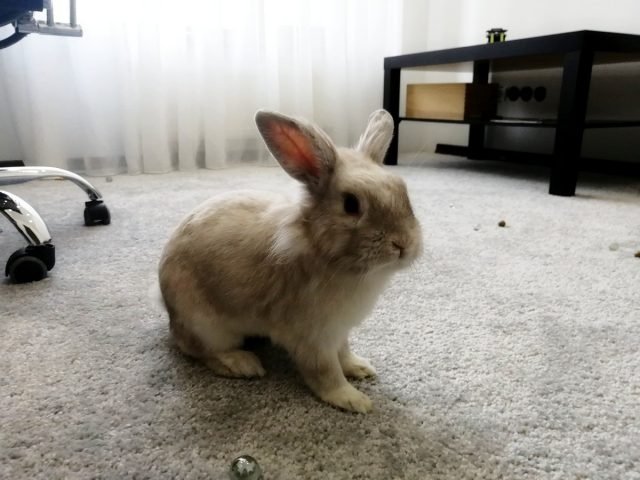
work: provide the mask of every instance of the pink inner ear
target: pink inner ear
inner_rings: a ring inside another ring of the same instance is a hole
[[[271,130],[271,139],[278,147],[282,156],[290,165],[290,167],[303,171],[316,177],[320,174],[319,164],[312,147],[309,141],[303,133],[298,129],[289,125],[273,122]]]

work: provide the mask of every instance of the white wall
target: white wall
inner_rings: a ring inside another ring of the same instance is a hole
[[[636,0],[536,0],[535,2],[522,0],[463,0],[464,4],[462,22],[463,26],[461,40],[462,44],[472,44],[483,38],[486,30],[492,27],[500,27],[508,29],[508,38],[513,39],[578,30],[596,30],[640,34],[640,3]]]
[[[485,43],[485,30],[495,27],[507,28],[508,40],[584,29],[640,34],[640,0],[618,0],[607,2],[600,0],[538,0],[534,2],[521,0],[432,0],[416,1],[405,1],[405,37],[403,41],[403,53],[457,47]],[[632,80],[640,77],[640,63],[623,66],[603,66],[595,68],[590,101],[590,112],[599,112],[606,109],[611,96],[611,89],[616,87],[616,96],[623,96],[617,103],[640,106],[640,82]],[[433,151],[437,142],[466,145],[468,128],[454,125],[414,124],[407,122],[400,128],[400,151]],[[627,160],[636,160],[640,147],[639,128],[601,131],[588,131],[585,137],[584,155],[605,156]],[[488,140],[494,145],[520,149],[524,143],[533,151],[548,151],[552,148],[553,132],[534,129],[492,129]],[[517,83],[525,80],[543,82],[551,88],[558,88],[560,70],[552,71],[539,71],[531,78],[532,72],[517,72],[492,78],[502,84]],[[411,73],[403,76],[403,81],[453,81],[454,76]],[[624,88],[618,90],[616,83],[610,79],[615,76]],[[501,105],[512,110],[514,106]],[[558,92],[550,92],[551,97]]]

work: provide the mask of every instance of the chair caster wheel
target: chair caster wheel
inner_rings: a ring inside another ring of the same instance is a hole
[[[55,264],[55,248],[53,244],[43,244],[28,246],[18,250],[11,255],[6,263],[5,276],[8,276],[13,283],[25,283],[39,281],[46,277],[48,271],[52,269]]]
[[[100,224],[105,225],[110,225],[110,214],[108,208],[104,204],[102,200],[93,200],[91,201],[85,202],[84,219],[86,226],[92,226]]]

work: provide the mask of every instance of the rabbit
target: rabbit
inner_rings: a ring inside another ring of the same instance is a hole
[[[309,388],[322,400],[343,410],[365,413],[372,409],[372,401],[345,379],[376,376],[370,362],[351,351],[348,339],[350,331],[364,320],[394,273],[415,261],[422,252],[422,229],[414,214],[404,181],[381,165],[394,132],[393,118],[384,110],[374,111],[355,149],[337,148],[323,130],[308,121],[264,110],[256,112],[255,123],[269,151],[289,175],[303,184],[295,200],[283,195],[254,191],[228,192],[204,202],[183,220],[167,241],[159,263],[159,282],[174,341],[185,354],[202,360],[215,374],[230,377],[262,377],[266,373],[257,355],[241,348],[246,337],[266,337],[289,353]]]

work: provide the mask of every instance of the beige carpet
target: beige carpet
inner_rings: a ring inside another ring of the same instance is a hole
[[[640,181],[628,179],[584,177],[574,198],[549,197],[545,170],[447,158],[410,158],[414,165],[396,168],[408,180],[416,212],[423,223],[427,253],[415,267],[397,278],[368,322],[354,335],[354,350],[370,359],[379,372],[379,379],[358,384],[374,400],[375,412],[365,416],[340,412],[314,399],[282,353],[265,346],[259,350],[269,376],[255,381],[219,379],[175,351],[168,342],[166,315],[147,300],[159,253],[172,226],[194,206],[214,193],[237,187],[285,188],[291,181],[277,168],[245,168],[214,172],[210,171],[96,179],[112,212],[112,226],[89,228],[82,227],[83,193],[70,183],[42,182],[6,187],[36,205],[48,224],[57,246],[58,262],[47,280],[31,285],[0,285],[0,479],[135,478],[223,479],[233,457],[246,453],[257,458],[269,479],[640,479],[640,259],[633,256],[640,248]],[[23,242],[8,222],[0,219],[0,259],[2,263]]]

